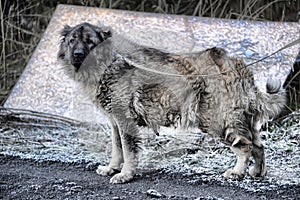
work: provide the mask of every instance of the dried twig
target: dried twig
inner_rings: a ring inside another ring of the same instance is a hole
[[[28,127],[37,127],[44,128],[42,127],[53,128],[64,128],[68,127],[79,128],[83,128],[95,130],[107,130],[106,126],[102,124],[90,124],[86,122],[82,122],[62,116],[45,113],[34,111],[21,109],[17,109],[0,107],[0,123],[1,127],[15,127],[21,126]]]

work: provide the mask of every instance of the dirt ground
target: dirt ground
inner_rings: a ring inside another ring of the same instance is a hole
[[[221,185],[217,182],[208,182],[204,180],[196,174],[188,175],[169,173],[159,170],[154,170],[148,171],[144,170],[140,170],[132,182],[126,184],[116,185],[109,184],[109,177],[103,177],[96,175],[95,170],[97,166],[85,163],[70,163],[43,161],[44,162],[4,155],[0,155],[0,199],[151,199],[155,198],[166,199],[295,199],[299,198],[300,191],[300,187],[295,185],[288,188],[278,188],[262,192],[250,192],[237,187]]]

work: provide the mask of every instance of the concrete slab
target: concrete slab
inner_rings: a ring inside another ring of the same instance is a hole
[[[248,63],[270,54],[283,46],[300,37],[300,25],[296,23],[264,22],[231,20],[172,15],[155,14],[75,6],[65,5],[59,5],[56,10],[46,31],[22,75],[6,102],[4,106],[14,108],[27,109],[65,116],[84,121],[95,122],[104,122],[105,119],[85,96],[78,91],[76,84],[65,76],[62,70],[62,66],[58,64],[56,57],[59,44],[59,32],[65,24],[74,25],[83,22],[88,22],[96,25],[100,23],[111,27],[117,32],[140,44],[153,47],[172,52],[191,52],[201,50],[215,46],[223,47],[232,55],[245,58]],[[299,51],[299,45],[297,45],[285,50],[258,64],[252,66],[257,82],[265,81],[268,76],[277,76],[284,81]]]

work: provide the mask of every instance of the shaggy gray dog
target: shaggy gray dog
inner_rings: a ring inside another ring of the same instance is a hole
[[[154,130],[158,134],[160,126],[171,126],[185,128],[195,127],[200,129],[204,132],[220,137],[223,142],[228,144],[237,157],[237,161],[235,167],[226,171],[224,175],[227,178],[240,179],[244,177],[250,156],[254,156],[255,164],[249,173],[252,177],[263,177],[266,173],[264,147],[260,139],[259,133],[261,126],[268,118],[277,116],[285,106],[286,97],[280,83],[276,81],[269,80],[267,84],[267,93],[263,93],[255,86],[252,72],[247,68],[242,60],[228,57],[222,48],[214,48],[199,52],[187,54],[174,54],[147,47],[139,46],[117,35],[112,35],[111,31],[85,23],[72,27],[66,26],[61,32],[62,39],[58,55],[58,59],[62,61],[69,76],[82,84],[95,103],[110,120],[112,131],[112,157],[110,163],[106,166],[98,166],[97,173],[104,176],[115,175],[111,178],[110,183],[124,183],[133,179],[138,163],[138,156],[140,139],[138,126],[146,126]]]

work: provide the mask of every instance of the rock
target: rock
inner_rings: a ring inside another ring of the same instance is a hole
[[[150,190],[146,190],[148,191],[146,192],[148,196],[156,198],[161,198],[166,196],[162,194],[161,194],[157,191],[153,189],[148,189]]]

